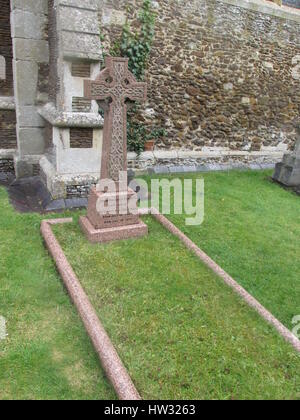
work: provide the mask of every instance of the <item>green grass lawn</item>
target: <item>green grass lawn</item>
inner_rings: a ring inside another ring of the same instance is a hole
[[[150,237],[139,240],[115,243],[104,246],[94,246],[87,243],[77,224],[78,212],[73,212],[75,223],[54,229],[84,287],[118,350],[143,398],[221,398],[300,399],[300,358],[269,325],[264,322],[177,240],[150,218],[145,219],[150,229]],[[117,398],[104,376],[82,325],[43,246],[39,231],[41,215],[20,215],[14,212],[8,202],[4,189],[0,189],[0,314],[8,320],[8,339],[0,343],[0,398],[68,399]],[[291,328],[291,317],[300,313],[299,306],[299,198],[270,183],[266,178],[266,173],[233,173],[205,174],[206,186],[206,218],[202,227],[186,228],[182,217],[172,216],[172,220],[265,305]]]
[[[188,175],[193,178],[204,177],[205,181],[205,222],[200,226],[186,227],[185,222],[185,216],[171,215],[170,220],[177,226],[223,268],[254,296],[282,322],[291,330],[293,317],[300,314],[300,197],[284,189],[270,181],[271,171],[233,172],[209,173],[202,175]]]
[[[115,394],[106,380],[76,311],[71,304],[53,264],[44,247],[39,230],[42,216],[30,214],[22,215],[15,213],[9,203],[4,189],[0,187],[0,316],[4,316],[7,321],[8,340],[0,341],[0,399],[75,399],[116,398]]]
[[[87,243],[76,221],[72,225],[56,226],[54,230],[83,286],[97,311],[143,398],[150,399],[201,399],[300,398],[300,358],[287,343],[253,311],[248,308],[242,301],[176,239],[151,218],[146,218],[151,233],[147,238],[100,246]]]

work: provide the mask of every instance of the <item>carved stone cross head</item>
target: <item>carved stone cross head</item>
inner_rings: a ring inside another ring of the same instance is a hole
[[[147,97],[146,83],[137,82],[135,78],[128,68],[128,59],[126,58],[106,57],[105,64],[105,68],[94,81],[85,81],[85,97],[98,101],[102,101],[111,98],[113,102],[120,102],[124,105],[125,100],[129,99],[133,101],[145,101]]]
[[[126,100],[144,102],[147,97],[147,88],[145,83],[138,82],[128,68],[128,59],[124,58],[106,57],[105,68],[94,81],[85,81],[85,97],[98,102],[105,112],[104,121],[104,133],[102,157],[101,172],[101,179],[111,179],[118,182],[119,176],[119,171],[127,171],[127,109]]]

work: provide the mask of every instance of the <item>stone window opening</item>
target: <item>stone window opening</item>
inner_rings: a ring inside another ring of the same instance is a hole
[[[6,80],[6,60],[4,56],[0,55],[0,80]]]

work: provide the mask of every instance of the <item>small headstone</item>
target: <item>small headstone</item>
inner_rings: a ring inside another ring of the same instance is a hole
[[[89,197],[87,217],[81,217],[80,223],[90,242],[107,242],[112,240],[143,236],[148,232],[147,226],[140,221],[137,212],[137,194],[128,188],[127,171],[127,100],[142,102],[146,100],[147,90],[145,83],[137,82],[128,69],[128,59],[107,57],[105,69],[101,72],[95,81],[85,81],[85,97],[91,100],[96,100],[100,106],[105,112],[102,156],[100,182],[98,186],[92,189]],[[111,211],[99,211],[99,205],[107,195],[107,191],[100,183],[104,180],[114,181],[115,192],[110,195],[110,202],[115,201],[116,205]],[[120,173],[124,175],[120,183]],[[130,202],[130,212],[128,209]]]
[[[284,155],[282,162],[281,162],[276,165],[275,172],[273,176],[274,180],[286,186],[291,187],[300,187],[300,125],[298,128],[298,135],[295,148],[293,153],[288,154]]]

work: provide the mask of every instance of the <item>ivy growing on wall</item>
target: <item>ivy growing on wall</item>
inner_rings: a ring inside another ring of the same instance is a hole
[[[132,31],[128,19],[124,26],[120,40],[115,42],[110,52],[114,56],[118,56],[127,57],[129,60],[129,68],[138,80],[143,80],[145,72],[151,51],[155,27],[155,13],[153,12],[151,0],[144,0],[140,11],[138,17],[140,24],[140,28],[136,32]]]
[[[139,23],[138,27],[135,31],[131,28],[128,18],[122,30],[121,38],[116,40],[108,53],[112,56],[125,57],[129,59],[129,69],[139,81],[143,81],[151,52],[155,31],[155,27],[156,15],[153,9],[151,0],[144,0],[138,15],[138,19]],[[150,139],[157,138],[157,128],[154,130],[147,130],[145,126],[134,119],[139,109],[138,105],[131,105],[128,115],[128,123],[127,127],[128,137],[128,150],[140,154],[144,149],[145,142]]]

